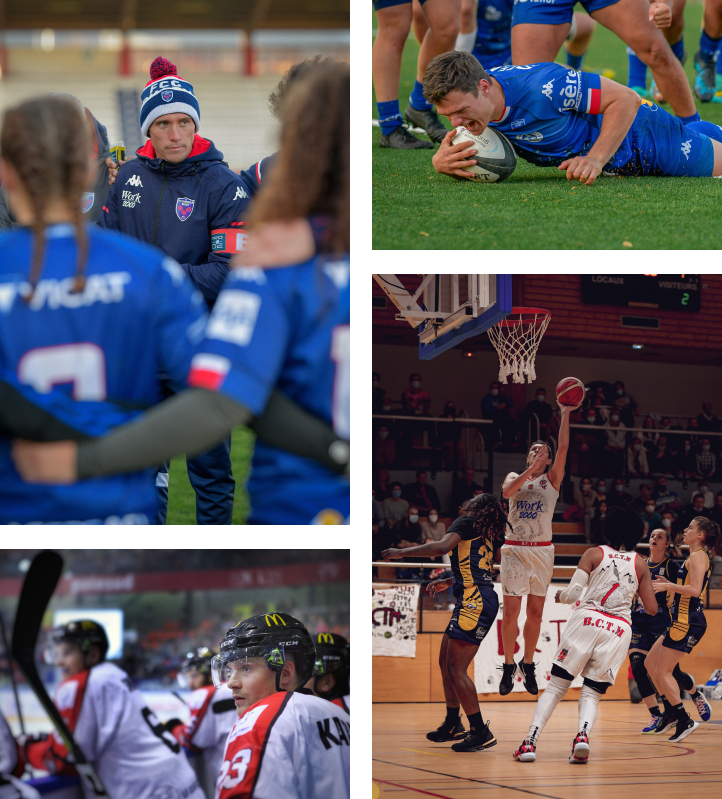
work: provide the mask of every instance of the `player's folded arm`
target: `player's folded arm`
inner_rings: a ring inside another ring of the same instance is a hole
[[[599,109],[597,113],[602,114],[602,125],[599,137],[588,154],[597,158],[605,164],[610,160],[621,144],[631,127],[642,101],[638,94],[631,89],[616,82],[601,76],[594,76],[599,82]]]

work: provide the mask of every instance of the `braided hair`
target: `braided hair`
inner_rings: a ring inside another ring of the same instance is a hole
[[[505,541],[506,527],[512,528],[502,507],[494,495],[485,493],[474,497],[467,502],[464,508],[467,514],[475,518],[474,527],[476,531],[490,539],[494,550],[502,546]]]
[[[73,292],[83,291],[85,284],[84,272],[88,245],[81,207],[81,198],[86,187],[89,148],[86,122],[75,101],[59,96],[51,96],[26,101],[6,111],[0,135],[0,150],[4,159],[16,172],[33,209],[33,248],[29,278],[31,290],[24,298],[29,303],[39,280],[46,249],[46,212],[49,199],[60,198],[66,202],[75,227],[78,256]]]

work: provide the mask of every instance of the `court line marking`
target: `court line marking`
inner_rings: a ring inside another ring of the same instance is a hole
[[[430,752],[400,747],[401,751],[409,751],[434,756],[444,757],[448,757],[451,755],[445,754],[432,753]]]
[[[433,797],[437,797],[437,799],[452,799],[452,798],[441,794],[433,793],[421,789],[403,785],[386,780],[383,780],[374,778],[373,782],[385,784],[422,794]]]

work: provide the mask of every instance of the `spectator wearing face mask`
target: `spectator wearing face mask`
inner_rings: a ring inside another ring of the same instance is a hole
[[[391,489],[391,495],[382,502],[387,525],[391,527],[405,518],[410,504],[405,500],[401,498],[402,492],[402,486],[400,482],[393,482],[390,487]]]
[[[697,488],[694,492],[694,494],[700,493],[705,498],[704,508],[711,509],[714,505],[714,494],[710,489],[709,482],[705,479],[703,479],[698,482]]]
[[[525,417],[527,425],[531,424],[530,440],[546,440],[548,435],[547,427],[553,413],[553,409],[547,401],[545,388],[537,388],[535,399],[527,404],[525,410]]]
[[[659,434],[655,428],[655,422],[652,416],[648,415],[644,420],[642,426],[645,430],[639,434],[640,440],[649,457],[656,453],[656,444]]]
[[[498,381],[492,381],[489,386],[489,393],[482,398],[481,403],[482,418],[494,421],[492,430],[488,433],[487,447],[491,449],[499,444],[510,446],[515,442],[516,424],[508,412],[513,406],[513,401],[502,392],[501,385]]]
[[[439,516],[437,510],[432,510],[429,514],[427,519],[421,519],[421,535],[422,543],[433,541],[440,541],[446,533],[446,526],[439,520]]]
[[[632,509],[641,515],[643,512],[649,500],[652,499],[652,489],[649,483],[642,483],[639,487],[640,494],[632,503]]]
[[[643,512],[641,515],[642,519],[645,523],[647,530],[645,536],[648,540],[649,532],[657,528],[662,526],[662,521],[661,514],[657,512],[657,506],[653,499],[650,499],[647,503]]]
[[[701,441],[700,449],[696,454],[696,471],[699,476],[711,479],[715,472],[716,468],[716,456],[711,450],[710,440],[706,438]]]
[[[374,371],[372,382],[373,388],[372,411],[373,414],[378,414],[382,412],[384,398],[386,394],[385,390],[380,385],[380,375]]]
[[[612,405],[618,409],[621,421],[626,426],[631,427],[635,426],[634,421],[634,414],[638,405],[631,393],[627,392],[622,381],[617,381],[614,385],[614,397]]]
[[[621,473],[623,470],[623,460],[626,447],[626,433],[627,427],[620,421],[620,414],[617,408],[613,407],[609,413],[608,424],[608,428],[604,431],[605,437],[604,449],[606,456],[606,464],[605,473]]]
[[[427,474],[425,470],[418,470],[416,473],[416,482],[408,484],[404,487],[402,495],[410,504],[416,506],[422,517],[428,516],[429,512],[434,509],[439,512],[440,506],[438,495],[433,486],[427,485]]]
[[[482,490],[481,486],[475,482],[475,470],[467,467],[464,471],[463,481],[457,482],[452,493],[451,507],[452,515],[457,512],[462,505],[474,495],[474,492]]]
[[[378,413],[385,415],[393,415],[393,402],[389,396],[385,394],[381,401],[381,407]]]
[[[696,454],[693,449],[690,438],[685,438],[676,458],[676,471],[678,478],[684,478],[691,479],[695,478],[697,466],[696,461]]]
[[[374,440],[373,454],[375,462],[384,467],[388,467],[392,466],[396,456],[396,448],[394,440],[390,435],[390,431],[388,425],[382,424],[377,431]]]
[[[590,533],[588,537],[588,542],[602,544],[603,540],[601,532],[601,526],[607,515],[608,511],[608,506],[606,500],[602,500],[598,504],[590,525]]]
[[[603,478],[598,479],[596,484],[595,489],[597,496],[597,502],[606,501],[608,490],[607,481]]]
[[[409,386],[402,394],[402,402],[403,410],[406,415],[417,416],[429,416],[430,396],[426,391],[421,388],[421,376],[417,373],[412,373],[409,378]]]
[[[398,541],[397,548],[405,548],[416,545],[421,543],[421,538],[422,530],[420,522],[419,509],[413,506],[409,506],[407,513],[404,519],[396,523],[394,530]]]
[[[373,510],[372,523],[372,528],[373,532],[378,532],[379,529],[386,526],[386,519],[382,503],[376,498],[376,490],[372,489]]]
[[[653,495],[657,509],[660,511],[668,506],[678,512],[681,508],[677,493],[668,488],[666,477],[658,477],[656,483],[656,489]]]
[[[645,477],[649,475],[650,469],[646,450],[643,446],[640,437],[635,437],[632,443],[627,449],[627,473],[633,477]]]
[[[574,436],[570,449],[570,466],[571,474],[577,474],[586,475],[598,473],[599,462],[602,449],[602,440],[601,433],[592,429],[574,428]],[[599,424],[600,420],[598,413],[594,408],[590,407],[585,412],[579,424],[589,428],[594,428]]]
[[[700,516],[707,518],[711,518],[711,511],[704,507],[704,497],[700,494],[695,494],[692,499],[693,500],[682,508],[681,519],[685,528],[687,527],[695,517]]]
[[[610,405],[610,401],[606,395],[605,390],[603,386],[596,386],[592,398],[591,396],[590,406],[597,409]]]
[[[671,532],[672,537],[684,529],[683,525],[679,521],[676,514],[670,510],[666,510],[661,513],[662,523],[662,527],[666,530]]]
[[[632,495],[625,491],[624,478],[616,478],[614,481],[612,490],[607,497],[608,507],[621,506],[626,507],[631,506],[633,499]]]
[[[670,451],[666,435],[660,435],[657,444],[657,450],[654,456],[650,460],[650,473],[654,476],[664,475],[670,478],[674,477],[676,461],[676,456]]]

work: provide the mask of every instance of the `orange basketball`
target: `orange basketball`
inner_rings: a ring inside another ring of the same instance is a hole
[[[581,404],[585,396],[585,387],[582,381],[573,377],[568,377],[561,380],[556,387],[556,396],[559,403],[565,406],[575,407]]]

